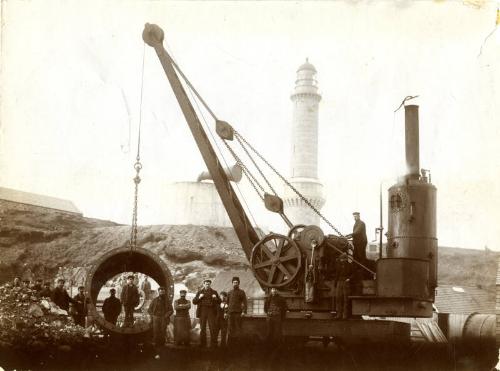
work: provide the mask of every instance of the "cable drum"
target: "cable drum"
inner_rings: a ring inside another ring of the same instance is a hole
[[[131,327],[118,327],[104,320],[104,318],[97,310],[97,299],[99,292],[108,280],[121,273],[128,272],[133,272],[142,273],[148,276],[158,283],[158,285],[166,288],[166,293],[169,301],[172,302],[174,291],[174,284],[170,270],[160,257],[145,249],[141,248],[137,248],[131,249],[127,247],[114,249],[101,256],[91,268],[86,278],[85,287],[88,297],[88,316],[99,326],[112,333],[124,335],[136,335],[143,334],[149,331],[151,327],[150,322],[142,322]]]

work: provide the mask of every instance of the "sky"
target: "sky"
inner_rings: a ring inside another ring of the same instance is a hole
[[[500,250],[497,240],[500,233],[500,156],[496,148],[500,141],[500,31],[496,27],[498,1],[408,1],[262,2],[62,1],[10,1],[2,1],[0,140],[0,186],[72,200],[85,216],[129,223],[132,217],[134,164],[138,128],[141,121],[141,181],[139,193],[139,224],[165,224],[176,214],[167,203],[166,187],[176,181],[193,181],[205,167],[154,51],[143,43],[141,35],[146,22],[159,24],[165,31],[165,46],[218,117],[229,122],[285,175],[289,175],[290,134],[292,115],[291,97],[297,69],[307,58],[316,67],[321,99],[319,110],[319,177],[325,188],[326,203],[322,213],[345,234],[352,229],[352,210],[359,210],[367,226],[369,240],[376,238],[373,231],[379,224],[379,187],[382,182],[386,220],[386,191],[404,171],[404,110],[394,111],[406,95],[419,95],[420,115],[420,165],[431,170],[432,181],[438,189],[437,218],[439,245]],[[240,186],[258,226],[282,232],[274,216],[266,213],[245,181]]]

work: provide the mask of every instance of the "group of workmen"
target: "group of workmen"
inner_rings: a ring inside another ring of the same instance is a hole
[[[206,333],[207,323],[210,331],[210,344],[213,348],[217,346],[218,337],[220,332],[221,337],[220,346],[224,347],[238,337],[242,330],[242,316],[246,315],[247,311],[247,300],[245,292],[240,287],[240,281],[239,277],[233,277],[232,282],[232,289],[228,292],[221,291],[220,295],[215,290],[211,288],[211,280],[207,279],[203,281],[203,287],[198,291],[193,299],[193,304],[197,305],[196,316],[200,321],[200,346],[203,347],[207,345]]]
[[[211,347],[224,347],[237,343],[242,331],[242,318],[247,312],[247,298],[245,293],[240,287],[240,277],[232,277],[232,290],[218,292],[211,287],[211,279],[205,279],[193,299],[193,304],[197,306],[196,315],[200,323],[200,347],[207,347],[207,324],[209,329]],[[161,348],[165,343],[167,326],[175,308],[174,325],[174,340],[177,345],[190,345],[191,321],[189,311],[192,303],[186,298],[186,290],[180,290],[180,298],[174,301],[174,308],[167,296],[165,286],[158,288],[158,296],[152,299],[147,311],[151,317],[154,345]],[[334,306],[337,319],[346,319],[348,315],[348,298],[351,288],[350,280],[360,269],[353,266],[353,260],[361,267],[366,261],[366,247],[367,241],[365,224],[361,221],[359,212],[353,212],[355,222],[352,234],[345,236],[352,239],[354,249],[351,260],[347,252],[341,253],[335,262]],[[58,278],[56,287],[51,290],[51,284],[38,279],[33,286],[29,280],[22,281],[16,277],[13,283],[15,287],[25,287],[35,291],[40,298],[47,297],[72,316],[76,324],[85,327],[85,320],[87,313],[87,302],[83,286],[79,286],[77,295],[71,297],[65,289],[65,279]],[[123,327],[132,327],[134,322],[134,311],[140,301],[137,276],[128,275],[126,285],[119,285],[120,299],[116,298],[116,291],[113,287],[109,292],[110,296],[103,301],[102,311],[106,321],[115,325],[123,307],[124,315]],[[264,310],[266,314],[267,333],[266,337],[268,342],[277,344],[281,343],[282,324],[287,308],[286,301],[279,294],[275,288],[271,288],[264,302]],[[141,287],[148,300],[152,295],[151,286],[146,277]]]
[[[57,279],[56,287],[52,290],[50,282],[45,282],[41,279],[37,279],[35,284],[32,285],[30,280],[26,279],[21,282],[20,277],[15,277],[13,283],[13,287],[23,288],[32,290],[40,298],[50,298],[60,309],[64,310],[70,314],[76,324],[85,327],[85,319],[87,314],[86,301],[84,293],[84,286],[78,286],[78,293],[73,297],[70,296],[64,286],[65,284],[65,280],[61,278]]]
[[[193,304],[197,305],[196,314],[200,324],[200,341],[199,346],[203,348],[207,346],[207,326],[209,331],[211,348],[224,347],[238,345],[242,332],[242,317],[247,314],[247,295],[240,287],[240,278],[235,276],[232,280],[232,289],[227,292],[223,291],[219,293],[211,287],[212,280],[204,279],[202,287],[198,290],[193,299]],[[192,303],[186,297],[186,290],[180,290],[180,298],[174,301],[173,308],[167,297],[165,287],[159,287],[158,291],[159,295],[151,302],[148,311],[152,318],[153,340],[155,347],[160,348],[165,344],[166,328],[175,309],[174,324],[174,341],[176,345],[190,345],[191,321],[189,312]],[[267,342],[277,344],[281,343],[281,324],[287,310],[286,302],[273,287],[265,301],[264,308],[267,319]]]

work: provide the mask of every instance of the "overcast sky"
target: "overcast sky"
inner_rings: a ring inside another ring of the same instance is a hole
[[[142,177],[139,199],[139,224],[164,224],[174,211],[166,205],[165,185],[177,181],[194,180],[205,167],[153,50],[146,45],[142,110],[140,104],[143,46],[141,35],[145,22],[156,23],[165,30],[165,45],[218,117],[231,123],[275,165],[289,176],[290,135],[292,108],[290,98],[298,66],[307,58],[316,67],[322,100],[319,107],[319,176],[325,187],[327,202],[323,210],[330,221],[345,233],[350,233],[353,209],[361,211],[372,240],[378,222],[378,191],[381,180],[385,191],[402,171],[404,111],[394,112],[406,95],[420,95],[420,121],[421,167],[431,169],[432,180],[438,189],[438,237],[441,245],[500,250],[497,240],[500,235],[500,156],[496,147],[500,144],[500,30],[495,30],[497,2],[400,1],[274,2],[46,1],[2,1],[0,186],[70,199],[88,216],[127,223],[131,220],[135,150],[139,117],[142,111]],[[251,206],[253,215],[261,226],[278,229],[260,206]],[[254,205],[254,196],[248,195],[249,204]]]

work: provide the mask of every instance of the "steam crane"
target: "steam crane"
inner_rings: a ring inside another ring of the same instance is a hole
[[[251,144],[227,122],[218,119],[194,89],[181,70],[163,46],[164,32],[158,25],[146,24],[142,35],[145,43],[154,48],[218,192],[254,274],[264,291],[276,287],[287,302],[288,310],[283,326],[284,334],[290,336],[330,336],[348,342],[368,340],[380,342],[387,341],[403,342],[410,339],[410,326],[406,323],[377,319],[367,320],[367,316],[376,317],[431,317],[437,278],[436,190],[427,176],[421,176],[418,157],[418,105],[405,105],[406,140],[406,156],[410,171],[400,181],[389,189],[389,212],[388,241],[385,254],[377,261],[358,262],[351,258],[360,274],[350,297],[353,318],[348,321],[338,320],[333,317],[334,262],[339,255],[353,247],[349,241],[257,152]],[[244,210],[181,82],[181,77],[215,119],[216,132],[257,191],[260,185],[232,148],[232,144],[239,144],[254,162],[252,154],[265,163],[335,231],[338,235],[325,235],[320,227],[313,225],[293,225],[283,212],[283,202],[268,182],[273,194],[264,192],[259,194],[268,210],[279,214],[290,229],[288,236],[272,233],[260,238]],[[262,336],[264,321],[261,316],[244,317],[244,333]]]

